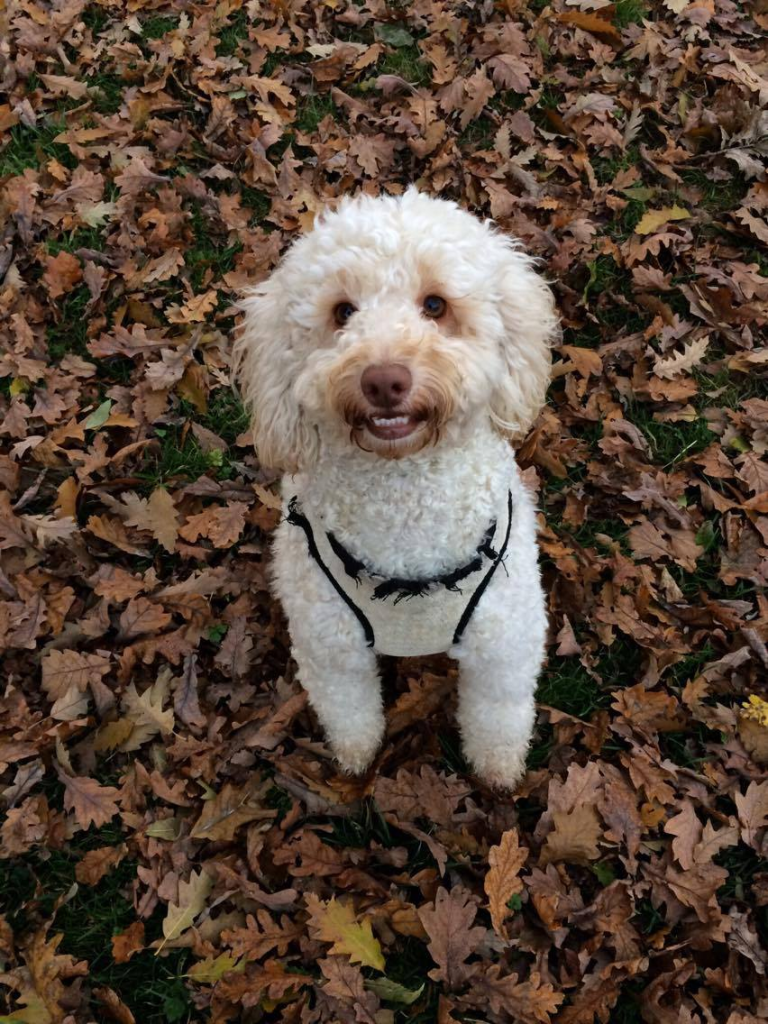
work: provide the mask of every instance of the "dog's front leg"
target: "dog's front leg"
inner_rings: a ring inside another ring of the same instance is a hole
[[[546,622],[543,600],[537,573],[522,592],[516,592],[511,578],[498,576],[476,610],[462,641],[450,653],[460,662],[458,717],[465,755],[479,776],[491,785],[510,790],[516,786],[526,769],[526,757],[535,718],[535,689],[542,661]]]
[[[381,742],[385,725],[377,660],[373,650],[367,647],[360,623],[336,592],[317,564],[309,558],[303,535],[294,527],[284,524],[278,530],[275,547],[275,573],[276,589],[288,617],[294,657],[298,668],[298,676],[325,732],[335,757],[346,772],[361,773],[370,765]]]

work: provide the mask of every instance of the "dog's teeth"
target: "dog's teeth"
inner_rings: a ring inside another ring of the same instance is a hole
[[[396,417],[373,417],[372,422],[377,426],[398,425],[402,425],[408,423],[410,417],[406,416],[398,416]]]

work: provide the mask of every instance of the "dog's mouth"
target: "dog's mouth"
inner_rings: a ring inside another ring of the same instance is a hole
[[[383,413],[367,417],[362,424],[370,435],[382,441],[397,441],[409,437],[422,425],[424,418],[411,413]]]

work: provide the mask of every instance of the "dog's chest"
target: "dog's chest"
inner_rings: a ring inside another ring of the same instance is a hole
[[[482,435],[461,448],[439,451],[394,463],[353,454],[323,461],[310,476],[296,479],[296,493],[313,518],[320,519],[352,555],[376,572],[395,577],[421,577],[447,572],[471,556],[504,499],[516,469],[510,448],[494,435]]]

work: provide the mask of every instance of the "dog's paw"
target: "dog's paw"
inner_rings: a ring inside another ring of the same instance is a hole
[[[467,753],[477,775],[482,779],[485,784],[494,789],[510,793],[516,789],[526,772],[526,757],[527,749],[497,749],[497,750]]]
[[[353,775],[362,775],[367,771],[373,761],[379,745],[378,738],[375,744],[349,743],[332,743],[331,747],[336,760],[343,772]]]

